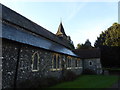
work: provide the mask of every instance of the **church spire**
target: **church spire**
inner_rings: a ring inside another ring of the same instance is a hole
[[[62,21],[61,21],[59,26],[58,29],[57,33],[55,34],[58,36],[67,36],[65,33],[62,23]]]

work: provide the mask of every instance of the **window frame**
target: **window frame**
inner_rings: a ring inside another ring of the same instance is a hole
[[[75,61],[75,67],[78,67],[78,62],[76,58]]]
[[[55,70],[60,70],[62,66],[61,67],[62,62],[61,64],[61,58],[60,54],[55,54],[57,53],[53,54],[52,63],[52,69]],[[58,59],[59,59],[59,60],[58,61]]]
[[[53,55],[53,69],[56,69],[57,68],[57,64],[56,55]]]
[[[40,60],[39,62],[40,58],[39,54],[40,53],[37,52],[33,53],[32,58],[32,64],[31,65],[33,73],[34,72],[39,71],[39,64]],[[37,67],[36,65],[37,69],[34,69],[34,63],[35,55],[37,55]]]
[[[89,66],[92,66],[93,64],[93,62],[91,61],[89,61]]]

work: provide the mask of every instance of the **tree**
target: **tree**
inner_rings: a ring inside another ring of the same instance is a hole
[[[87,49],[92,48],[91,43],[89,40],[90,39],[87,39],[84,44],[79,44],[81,43],[77,44],[77,48],[75,49]]]
[[[84,46],[86,46],[91,47],[91,43],[88,38],[85,42]]]
[[[94,46],[96,47],[100,47],[104,45],[105,46],[120,46],[120,24],[116,23],[113,24],[113,25],[103,32],[101,33],[99,37],[97,37],[97,41],[96,39]]]
[[[78,43],[76,49],[78,49],[82,48],[83,44]]]

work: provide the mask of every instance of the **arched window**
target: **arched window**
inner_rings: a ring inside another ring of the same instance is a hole
[[[60,57],[58,55],[57,67],[58,68],[60,68]]]
[[[77,63],[78,67],[80,67],[80,63],[81,63],[79,59],[77,59],[77,61],[78,65]]]
[[[67,59],[68,67],[70,67],[70,61],[68,57]]]
[[[69,56],[67,60],[68,60],[68,67],[71,67],[71,58]]]
[[[90,60],[89,65],[92,66],[93,64],[92,60],[91,62]]]
[[[73,66],[72,65],[72,61],[70,57],[69,62],[69,67]]]
[[[77,60],[75,60],[75,67],[79,66],[77,64]]]
[[[40,59],[38,52],[35,52],[32,56],[32,71],[38,71],[39,69],[39,57]]]
[[[66,60],[66,67],[69,67],[68,61],[68,57]]]
[[[57,70],[61,70],[61,69],[63,66],[62,56],[59,54],[55,53],[53,54],[52,63],[52,69],[50,69],[54,71]]]
[[[54,55],[53,62],[53,68],[56,68],[56,55]]]

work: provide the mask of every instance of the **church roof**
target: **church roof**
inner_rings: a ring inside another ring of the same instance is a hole
[[[62,23],[63,22],[61,22],[58,28],[58,30],[56,34],[56,35],[60,36],[58,35],[61,35],[67,36],[65,33]]]
[[[28,31],[36,34],[51,40],[64,46],[70,49],[71,48],[69,44],[70,43],[65,42],[67,41],[63,39],[64,40],[62,40],[54,34],[41,26],[35,23],[23,16],[10,9],[3,5],[2,6],[2,16],[3,20],[4,20],[20,27],[24,28],[26,28],[24,29]]]
[[[79,58],[85,59],[96,58],[100,58],[100,49],[96,48],[92,48],[90,49],[78,49],[74,50],[75,53],[81,57]]]
[[[69,48],[69,46],[65,43],[61,41],[60,40],[57,36],[40,26],[31,21],[17,13],[8,8],[4,6],[2,6],[2,17],[0,17],[0,23],[2,20],[2,36],[0,36],[0,37],[11,40],[22,43],[30,45],[41,48],[52,51],[65,54],[72,56],[78,57],[77,55],[72,52]]]

